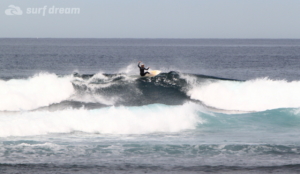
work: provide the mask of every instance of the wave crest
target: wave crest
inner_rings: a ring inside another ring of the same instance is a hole
[[[0,80],[0,111],[10,111],[31,110],[36,109],[40,107],[47,106],[54,103],[58,103],[65,100],[69,97],[74,93],[74,89],[72,85],[70,76],[66,77],[61,77],[61,78],[54,74],[44,73],[39,74],[27,79],[13,79],[6,81]]]
[[[295,108],[300,107],[300,81],[296,81],[288,82],[284,80],[273,80],[267,78],[251,80],[243,82],[233,81],[218,81],[206,83],[199,84],[195,83],[191,85],[191,89],[188,91],[188,95],[193,99],[200,100],[205,104],[209,106],[221,109],[228,110],[255,111],[261,111],[280,108]]]

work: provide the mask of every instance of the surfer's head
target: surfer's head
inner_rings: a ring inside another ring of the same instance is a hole
[[[144,68],[144,64],[142,64],[141,67]]]

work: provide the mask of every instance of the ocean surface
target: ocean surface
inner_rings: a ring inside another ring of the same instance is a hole
[[[238,174],[259,173],[300,173],[300,40],[277,39],[28,39],[9,39],[1,38],[0,43],[0,173],[37,173],[41,174],[76,173],[198,173],[234,173]],[[139,77],[138,61],[142,61],[151,70],[162,70],[160,74],[154,77]]]

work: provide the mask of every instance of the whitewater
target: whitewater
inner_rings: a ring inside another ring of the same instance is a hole
[[[11,79],[7,81],[0,80],[0,87],[1,89],[0,94],[0,98],[3,98],[0,102],[0,111],[14,111],[31,110],[36,109],[43,106],[48,106],[51,104],[60,102],[70,97],[74,91],[69,77],[59,78],[54,74],[41,73],[27,79]]]
[[[298,63],[300,40],[231,40],[157,39],[151,40],[131,39],[0,39],[0,69],[3,70],[0,74],[0,173],[78,173],[254,173],[298,173],[300,169],[300,90],[300,73]],[[140,77],[137,64],[142,59],[147,66],[163,71],[159,75],[152,77]],[[35,46],[35,52],[31,51],[31,46]]]

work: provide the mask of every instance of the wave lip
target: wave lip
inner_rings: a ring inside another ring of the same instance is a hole
[[[39,74],[27,79],[14,79],[6,81],[0,80],[0,111],[10,111],[31,110],[36,109],[43,106],[47,106],[54,103],[58,103],[66,99],[72,95],[74,91],[71,81],[71,77],[61,77],[61,78],[54,74],[44,73]]]

